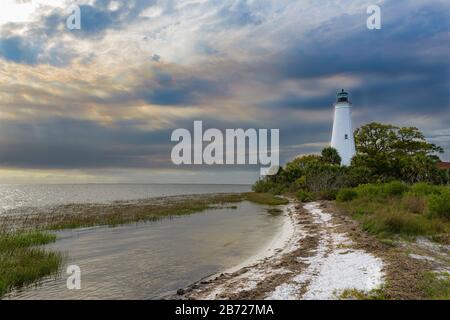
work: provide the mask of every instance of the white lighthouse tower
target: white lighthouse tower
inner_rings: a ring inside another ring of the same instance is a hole
[[[335,108],[333,128],[332,135],[331,146],[337,150],[341,158],[341,164],[346,166],[350,165],[352,157],[356,154],[351,115],[351,103],[349,100],[349,94],[343,90],[337,94],[337,100],[335,104]]]

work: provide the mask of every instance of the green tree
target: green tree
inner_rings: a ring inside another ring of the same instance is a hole
[[[311,192],[317,193],[323,190],[337,189],[341,186],[342,182],[341,178],[343,173],[342,167],[323,162],[324,161],[317,161],[308,163],[304,174],[305,180],[305,185],[307,190]]]
[[[383,181],[395,179],[406,181],[421,179],[420,181],[430,181],[436,178],[439,174],[436,168],[437,154],[442,153],[444,149],[426,141],[424,134],[414,127],[404,127],[400,128],[389,124],[382,124],[373,122],[363,126],[355,130],[355,142],[357,151],[357,155],[352,159],[352,165],[362,167],[367,167],[372,173],[376,181]]]
[[[365,184],[369,183],[376,182],[376,180],[372,172],[368,167],[364,166],[359,166],[351,165],[353,166],[345,167],[344,171],[343,180],[342,186],[349,187],[356,187],[361,184]]]
[[[414,155],[420,153],[424,154],[428,156],[432,156],[443,152],[442,148],[426,141],[424,134],[415,127],[398,127],[391,125],[372,122],[361,127],[355,130],[355,142],[358,153],[372,156],[376,156],[380,154],[397,155]]]
[[[387,125],[373,122],[365,125],[355,130],[354,135],[355,139],[355,143],[357,151],[361,154],[365,154],[371,156],[377,156],[380,154],[387,154],[391,153],[396,142],[397,138],[395,131],[397,127],[391,125]]]
[[[401,173],[404,181],[411,183],[424,182],[436,183],[440,183],[439,174],[439,170],[434,159],[422,153],[419,153],[411,156],[403,157],[401,161]]]
[[[415,155],[420,153],[425,155],[432,156],[438,153],[442,153],[444,152],[443,148],[427,142],[423,133],[419,131],[419,129],[415,127],[405,127],[401,128],[398,128],[396,132],[397,136],[393,148],[398,154],[403,155]]]
[[[341,163],[341,158],[338,152],[335,148],[329,147],[327,147],[323,149],[321,153],[322,158],[325,162],[336,165],[340,165]]]
[[[275,175],[266,177],[256,182],[253,188],[258,192],[268,192],[272,193],[295,192],[302,190],[304,194],[311,194],[320,198],[324,195],[328,198],[335,195],[338,189],[349,187],[355,187],[362,184],[398,180],[409,183],[424,182],[439,184],[450,184],[450,171],[439,170],[436,165],[439,160],[438,154],[443,152],[442,148],[426,141],[424,134],[414,127],[398,127],[388,124],[370,123],[355,130],[355,141],[357,153],[353,158],[350,167],[340,167],[341,159],[336,149],[329,147],[323,149],[320,155],[307,155],[299,157],[290,162]]]

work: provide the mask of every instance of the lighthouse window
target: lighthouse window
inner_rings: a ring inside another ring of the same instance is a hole
[[[348,140],[348,134],[345,134],[345,140]]]

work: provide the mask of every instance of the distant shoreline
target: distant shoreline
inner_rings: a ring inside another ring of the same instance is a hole
[[[232,205],[245,200],[256,203],[272,205],[285,204],[287,200],[268,194],[248,193],[227,193],[193,194],[166,196],[124,201],[117,201],[109,203],[83,203],[65,204],[40,208],[33,207],[13,209],[7,214],[3,214],[0,232],[36,230],[46,230],[51,231],[96,226],[115,226],[129,223],[153,221],[169,217],[197,213],[223,205]]]
[[[30,209],[35,209],[42,212],[42,208],[46,208],[65,205],[87,205],[92,204],[107,205],[112,203],[132,201],[147,201],[156,198],[186,195],[186,194],[199,195],[225,193],[243,193],[252,191],[250,185],[228,185],[216,184],[204,185],[194,184],[190,185],[176,184],[22,184],[10,185],[4,184],[0,186],[0,192],[4,195],[0,201],[0,216],[6,213],[11,212],[20,213],[20,210],[30,211]]]

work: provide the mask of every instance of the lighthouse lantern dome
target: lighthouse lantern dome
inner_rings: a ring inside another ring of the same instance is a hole
[[[341,91],[337,93],[337,102],[349,102],[349,96],[348,92],[346,92],[343,88]]]

